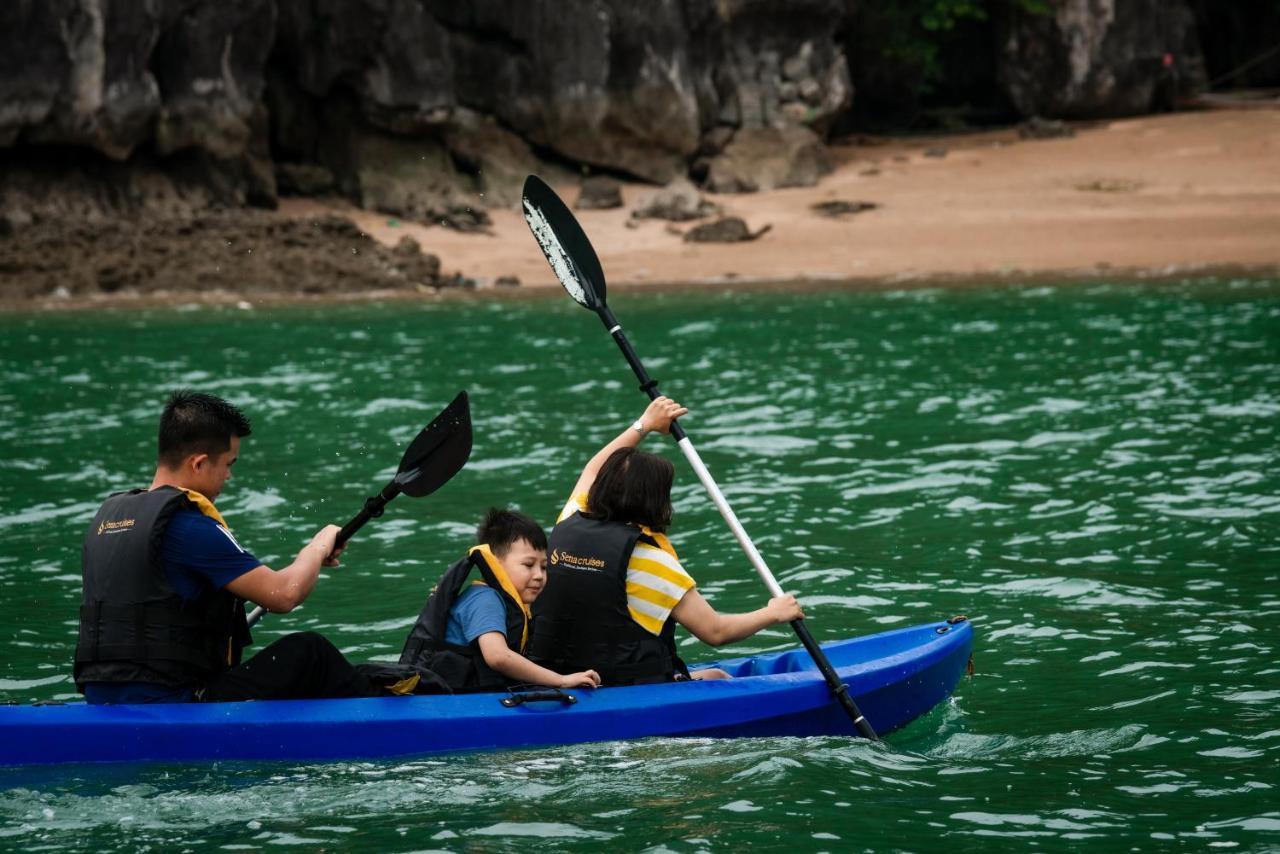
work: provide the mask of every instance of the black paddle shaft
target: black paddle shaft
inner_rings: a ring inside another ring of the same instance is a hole
[[[367,498],[362,509],[337,534],[335,544],[335,550],[342,548],[348,540],[370,520],[383,515],[386,505],[403,491],[400,484],[393,480],[376,495]]]
[[[849,693],[848,686],[841,680],[818,644],[801,618],[789,623],[817,666],[832,693],[862,736],[870,740],[878,740],[878,736]],[[640,383],[640,388],[652,400],[659,396],[657,381],[650,376],[607,304],[601,304],[596,308],[597,314],[619,347]],[[678,442],[686,438],[686,434],[678,422],[672,421],[670,429],[671,436]]]
[[[873,741],[879,740],[875,730],[866,719],[849,693],[848,686],[841,680],[817,642],[812,636],[802,618],[789,622],[793,629],[821,672],[831,691],[863,737]]]
[[[612,312],[606,304],[602,304],[596,310],[602,322],[622,352],[626,360],[641,383],[639,388],[652,400],[660,396],[657,386],[658,382],[650,376]],[[686,433],[678,422],[672,421],[670,428],[670,434],[677,442],[685,438]]]

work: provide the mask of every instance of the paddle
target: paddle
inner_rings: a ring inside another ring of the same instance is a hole
[[[650,377],[606,302],[605,281],[598,257],[574,216],[552,189],[531,174],[523,186],[523,206],[525,217],[535,238],[559,280],[574,300],[597,314],[617,344],[650,399],[658,398],[657,381]],[[783,591],[733,511],[680,424],[672,422],[670,432],[772,596],[782,596]],[[868,739],[877,740],[874,729],[861,713],[820,647],[800,619],[790,624],[814,660],[834,695],[861,734]]]
[[[337,533],[335,550],[340,548],[369,520],[382,515],[386,504],[402,493],[414,498],[429,495],[450,480],[467,463],[472,447],[472,433],[467,392],[462,390],[415,438],[403,455],[397,473],[377,495],[367,498],[362,509]],[[258,606],[248,617],[248,625],[253,626],[266,611]]]

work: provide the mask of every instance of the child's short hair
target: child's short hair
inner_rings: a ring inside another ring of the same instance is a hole
[[[533,548],[547,551],[547,537],[540,525],[530,516],[516,511],[491,507],[478,527],[476,535],[478,544],[487,544],[495,555],[501,557],[505,555],[513,544],[521,540],[526,540]]]

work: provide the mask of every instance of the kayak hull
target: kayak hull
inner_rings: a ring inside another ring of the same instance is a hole
[[[803,648],[711,663],[730,672],[735,679],[568,691],[575,702],[537,701],[506,707],[501,694],[246,702],[242,703],[93,706],[82,704],[0,707],[0,766],[87,762],[254,760],[312,761],[409,756],[462,751],[519,748],[648,737],[741,737],[855,735],[855,730]],[[948,697],[964,672],[973,647],[971,625],[929,624],[823,645],[826,653],[863,713],[880,735],[901,728]]]

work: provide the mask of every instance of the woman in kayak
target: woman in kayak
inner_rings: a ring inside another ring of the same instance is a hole
[[[547,537],[535,520],[519,512],[491,508],[477,529],[477,545],[446,571],[429,598],[409,636],[400,659],[400,664],[426,668],[442,678],[454,692],[499,691],[520,683],[563,688],[599,686],[601,677],[587,666],[565,675],[535,664],[523,655],[529,639],[529,607],[538,597],[546,581]]]
[[[676,622],[702,641],[715,647],[747,638],[765,628],[805,616],[793,595],[778,596],[756,611],[738,614],[719,614],[700,593],[665,534],[671,520],[674,467],[669,460],[636,450],[648,432],[668,433],[672,422],[689,410],[664,396],[651,402],[639,419],[604,447],[587,463],[550,537],[547,586],[533,607],[534,625],[529,657],[557,671],[580,670],[590,662],[606,685],[644,684],[691,678],[673,643]],[[696,671],[692,678],[726,678],[724,671]]]

